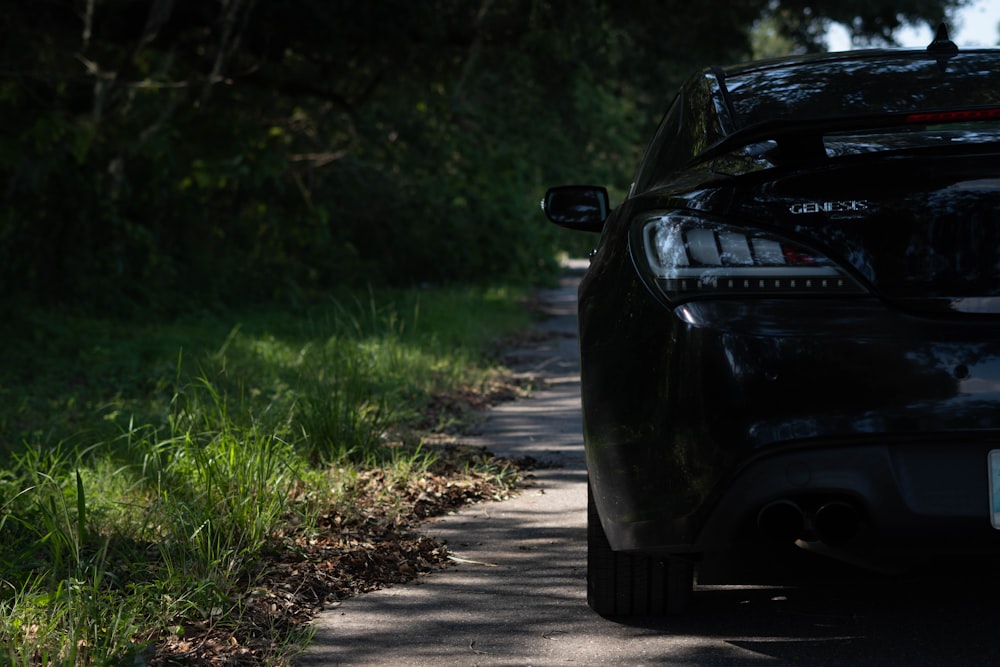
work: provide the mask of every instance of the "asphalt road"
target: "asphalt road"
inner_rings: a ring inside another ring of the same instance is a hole
[[[806,665],[1000,665],[1000,586],[953,569],[907,579],[840,581],[817,579],[799,587],[696,587],[691,612],[678,618],[605,619],[588,610],[585,597],[586,476],[580,432],[578,365],[575,335],[575,287],[579,276],[570,274],[559,289],[541,294],[551,318],[541,326],[558,335],[544,345],[518,353],[518,366],[546,377],[550,386],[533,397],[493,409],[477,441],[499,455],[530,456],[559,466],[536,470],[531,485],[513,500],[476,505],[428,524],[428,532],[446,541],[459,561],[456,566],[423,577],[417,581],[351,599],[329,608],[317,620],[315,641],[297,663],[301,667],[343,665],[715,665],[792,663]]]

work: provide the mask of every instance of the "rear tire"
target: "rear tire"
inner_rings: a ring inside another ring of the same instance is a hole
[[[595,612],[603,616],[649,616],[676,615],[683,612],[689,604],[693,587],[694,563],[682,559],[617,552],[612,551],[598,515],[592,492],[588,483],[588,522],[587,526],[588,548],[587,587],[588,603]]]

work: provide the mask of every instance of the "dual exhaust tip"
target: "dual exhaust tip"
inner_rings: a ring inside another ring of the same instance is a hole
[[[793,542],[799,539],[810,541],[817,540],[831,547],[841,546],[851,541],[859,533],[861,522],[860,514],[854,504],[841,500],[831,500],[820,505],[813,511],[806,511],[796,501],[781,498],[766,505],[758,512],[757,525],[761,535],[768,540],[778,542]]]

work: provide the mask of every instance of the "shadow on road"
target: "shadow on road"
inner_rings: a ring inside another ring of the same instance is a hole
[[[812,665],[977,665],[1000,664],[1000,650],[993,634],[998,622],[997,601],[1000,597],[1000,580],[995,575],[987,579],[907,577],[898,579],[864,578],[854,582],[813,582],[797,587],[700,587],[688,614],[675,618],[605,619],[618,624],[622,632],[658,638],[666,648],[656,653],[654,662],[710,664],[717,660],[751,662],[766,657]],[[668,637],[695,644],[678,652]]]
[[[518,357],[547,373],[548,388],[532,398],[492,410],[479,441],[501,455],[530,455],[560,466],[537,470],[532,484],[513,500],[474,506],[429,525],[428,531],[447,542],[457,559],[454,567],[405,585],[351,599],[326,611],[318,621],[315,643],[298,665],[729,665],[773,662],[815,665],[1000,665],[1000,643],[993,634],[1000,625],[1000,576],[958,565],[894,580],[823,567],[805,585],[762,587],[698,587],[689,614],[674,618],[607,619],[594,614],[586,605],[586,476],[581,442],[575,332],[575,283],[571,280],[544,296],[549,319],[544,325],[561,334]]]

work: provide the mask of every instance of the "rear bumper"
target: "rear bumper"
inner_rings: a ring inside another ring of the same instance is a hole
[[[845,504],[857,515],[857,530],[838,548],[894,554],[1000,550],[1000,533],[990,526],[986,454],[1000,445],[1000,341],[995,322],[979,320],[930,320],[893,312],[875,300],[716,302],[696,303],[671,311],[640,292],[627,292],[619,320],[589,323],[585,300],[581,320],[585,438],[591,480],[603,525],[614,550],[673,553],[707,553],[762,541],[756,526],[761,509],[784,499],[802,508],[808,542],[819,539],[811,532],[816,511],[831,501]]]
[[[710,511],[694,544],[698,552],[716,552],[783,539],[820,543],[836,552],[862,554],[866,557],[893,563],[927,555],[973,553],[1000,553],[1000,532],[992,527],[987,461],[989,451],[1000,446],[995,438],[942,438],[859,443],[848,446],[803,445],[765,456],[744,467]],[[766,523],[768,511],[777,503],[785,503],[801,509],[803,519],[800,530],[785,534]],[[834,505],[845,513],[829,516],[824,527],[821,511]]]
[[[712,553],[776,546],[797,541],[812,544],[847,559],[898,564],[932,555],[1000,553],[1000,531],[992,528],[987,461],[989,450],[1000,447],[1000,437],[955,440],[941,439],[857,443],[849,446],[815,443],[802,444],[756,459],[737,474],[716,503],[706,513],[699,532],[689,545],[663,538],[676,534],[677,520],[672,518],[619,524],[617,537],[625,550],[670,553]],[[768,521],[770,508],[800,512],[801,522],[798,527],[783,521],[790,515],[777,513],[771,519],[783,522],[776,526]]]

